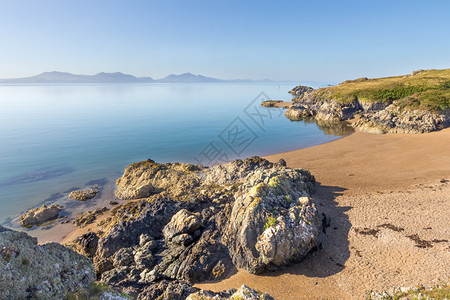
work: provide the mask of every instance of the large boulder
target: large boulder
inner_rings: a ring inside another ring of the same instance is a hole
[[[23,227],[31,227],[35,225],[41,225],[54,219],[58,218],[59,212],[64,208],[56,204],[52,204],[51,206],[44,205],[39,208],[29,210],[20,216],[20,221]]]
[[[286,265],[300,260],[316,245],[320,226],[320,222],[316,208],[308,199],[309,193],[313,187],[314,179],[308,171],[297,169],[282,169],[274,170],[258,170],[249,175],[240,190],[235,200],[228,225],[224,232],[223,239],[229,250],[234,263],[238,267],[244,268],[253,273],[259,273],[268,268],[272,269],[277,266]]]
[[[201,227],[201,222],[197,214],[195,214],[185,209],[181,209],[172,217],[170,222],[165,226],[163,230],[163,234],[166,240],[170,241],[176,236],[183,234],[188,234],[192,235],[195,231]]]
[[[81,190],[78,190],[70,192],[69,197],[75,200],[84,201],[93,198],[99,193],[100,189],[98,186],[94,186],[89,188]]]
[[[56,243],[50,243],[42,245],[37,245],[37,239],[29,236],[25,233],[11,230],[1,226],[0,227],[0,299],[63,299],[67,292],[75,292],[78,290],[86,289],[95,279],[94,269],[91,261],[87,258],[66,247]]]

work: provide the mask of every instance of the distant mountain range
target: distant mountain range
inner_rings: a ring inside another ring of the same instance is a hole
[[[22,78],[4,79],[0,79],[0,83],[201,83],[224,82],[251,82],[254,80],[245,79],[225,80],[188,73],[179,74],[179,75],[172,74],[161,79],[156,80],[150,77],[137,77],[119,72],[113,73],[106,73],[102,72],[95,75],[80,75],[63,72],[52,71],[54,72],[45,72],[41,74],[30,77]],[[263,81],[271,82],[271,80],[265,80]]]

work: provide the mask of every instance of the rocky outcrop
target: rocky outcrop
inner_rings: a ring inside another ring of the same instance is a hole
[[[193,293],[192,284],[200,281],[221,279],[236,271],[236,267],[242,267],[253,273],[258,273],[301,260],[315,245],[321,224],[314,204],[308,199],[316,180],[307,170],[287,168],[284,159],[275,164],[258,157],[254,157],[211,167],[207,167],[185,164],[159,164],[149,160],[129,166],[119,180],[117,194],[126,197],[146,198],[118,206],[111,211],[112,216],[99,223],[101,230],[94,236],[83,236],[73,243],[73,248],[92,257],[98,276],[103,282],[116,287],[134,289],[141,299],[157,297],[164,294],[185,297]],[[162,299],[184,299],[170,297]]]
[[[94,269],[91,261],[85,257],[68,248],[56,243],[50,243],[42,245],[37,245],[37,239],[29,236],[26,233],[10,230],[4,227],[0,226],[0,299],[63,299],[67,292],[74,292],[81,289],[86,289],[95,279]]]
[[[250,288],[244,285],[243,285],[238,289],[232,289],[227,291],[216,293],[208,291],[201,290],[188,296],[185,300],[237,300],[235,299],[244,300],[271,300],[275,299],[268,294],[260,292],[256,290]]]
[[[281,169],[276,171],[270,170],[258,170],[249,175],[237,194],[233,207],[228,225],[223,236],[224,243],[228,246],[234,263],[238,267],[247,269],[250,273],[258,273],[276,266],[286,265],[301,259],[316,245],[320,223],[316,209],[308,200],[308,196],[312,189],[314,180],[307,171]]]
[[[379,102],[372,102],[360,100],[356,97],[353,101],[346,103],[341,102],[333,98],[327,90],[309,90],[301,93],[293,99],[293,103],[285,113],[286,118],[295,121],[302,120],[310,118],[314,118],[318,120],[337,123],[341,121],[352,119],[357,115],[360,117],[352,126],[366,132],[381,133],[424,133],[442,129],[450,126],[450,111],[434,111],[419,109],[413,109],[402,107],[401,101],[394,101],[390,104]],[[343,82],[348,83],[366,81],[368,78],[362,78],[355,81]]]
[[[277,103],[281,103],[284,101],[280,100],[266,100],[261,103],[261,106],[266,107],[274,107]]]
[[[187,194],[200,185],[198,174],[205,168],[200,166],[182,163],[175,163],[159,164],[149,159],[145,161],[133,164],[127,167],[122,177],[118,179],[116,183],[117,187],[115,194],[119,199],[133,199],[149,197],[150,195],[165,192],[166,194],[176,198]]]
[[[71,247],[77,252],[90,258],[93,258],[97,249],[99,238],[95,233],[91,232],[90,232],[78,237],[69,243],[68,242],[67,246]]]
[[[341,121],[353,118],[355,113],[361,110],[361,104],[356,100],[350,103],[342,103],[329,97],[326,93],[317,93],[316,90],[310,90],[305,92],[293,99],[293,104],[285,113],[286,117],[292,120],[299,120],[305,117],[314,117],[322,120],[335,121]]]
[[[70,192],[69,197],[75,200],[84,201],[93,198],[99,193],[100,189],[99,187],[95,186],[82,190],[78,190]]]
[[[35,225],[41,225],[47,222],[54,220],[58,218],[59,212],[64,208],[56,204],[52,204],[51,206],[44,205],[39,208],[29,210],[20,216],[20,221],[23,227],[31,227]]]
[[[289,91],[290,94],[299,96],[300,95],[304,94],[306,92],[312,91],[313,89],[312,87],[299,85],[299,86],[294,87],[291,91]]]
[[[395,103],[388,106],[385,109],[377,111],[365,113],[352,125],[362,131],[376,133],[425,133],[442,129],[450,125],[450,112],[442,113],[420,110],[407,110],[401,109]]]

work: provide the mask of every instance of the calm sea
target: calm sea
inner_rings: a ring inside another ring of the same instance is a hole
[[[260,107],[259,102],[267,97],[272,99],[291,100],[288,91],[296,84],[292,83],[231,83],[210,84],[108,84],[46,85],[0,85],[0,222],[10,224],[12,218],[27,209],[49,203],[67,201],[67,193],[75,188],[82,188],[96,183],[108,187],[101,197],[111,199],[115,181],[128,164],[150,158],[158,162],[183,162],[208,164],[256,155],[264,155],[311,146],[337,139],[340,133],[321,130],[315,123],[292,122],[285,118],[282,109],[269,109]]]

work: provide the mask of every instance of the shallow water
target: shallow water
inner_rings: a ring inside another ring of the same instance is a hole
[[[324,132],[313,122],[293,122],[286,119],[281,108],[264,108],[259,106],[259,102],[268,98],[288,101],[292,98],[287,92],[296,84],[292,83],[230,83],[210,84],[120,84],[38,85],[0,85],[0,223],[7,221],[27,209],[47,203],[62,202],[69,191],[97,183],[108,186],[105,198],[111,198],[115,179],[119,177],[127,164],[150,158],[158,162],[180,161],[184,162],[208,164],[256,155],[263,155],[307,147],[334,140],[346,132],[330,130],[327,126],[322,126]],[[74,206],[89,205],[85,203],[73,203]]]

